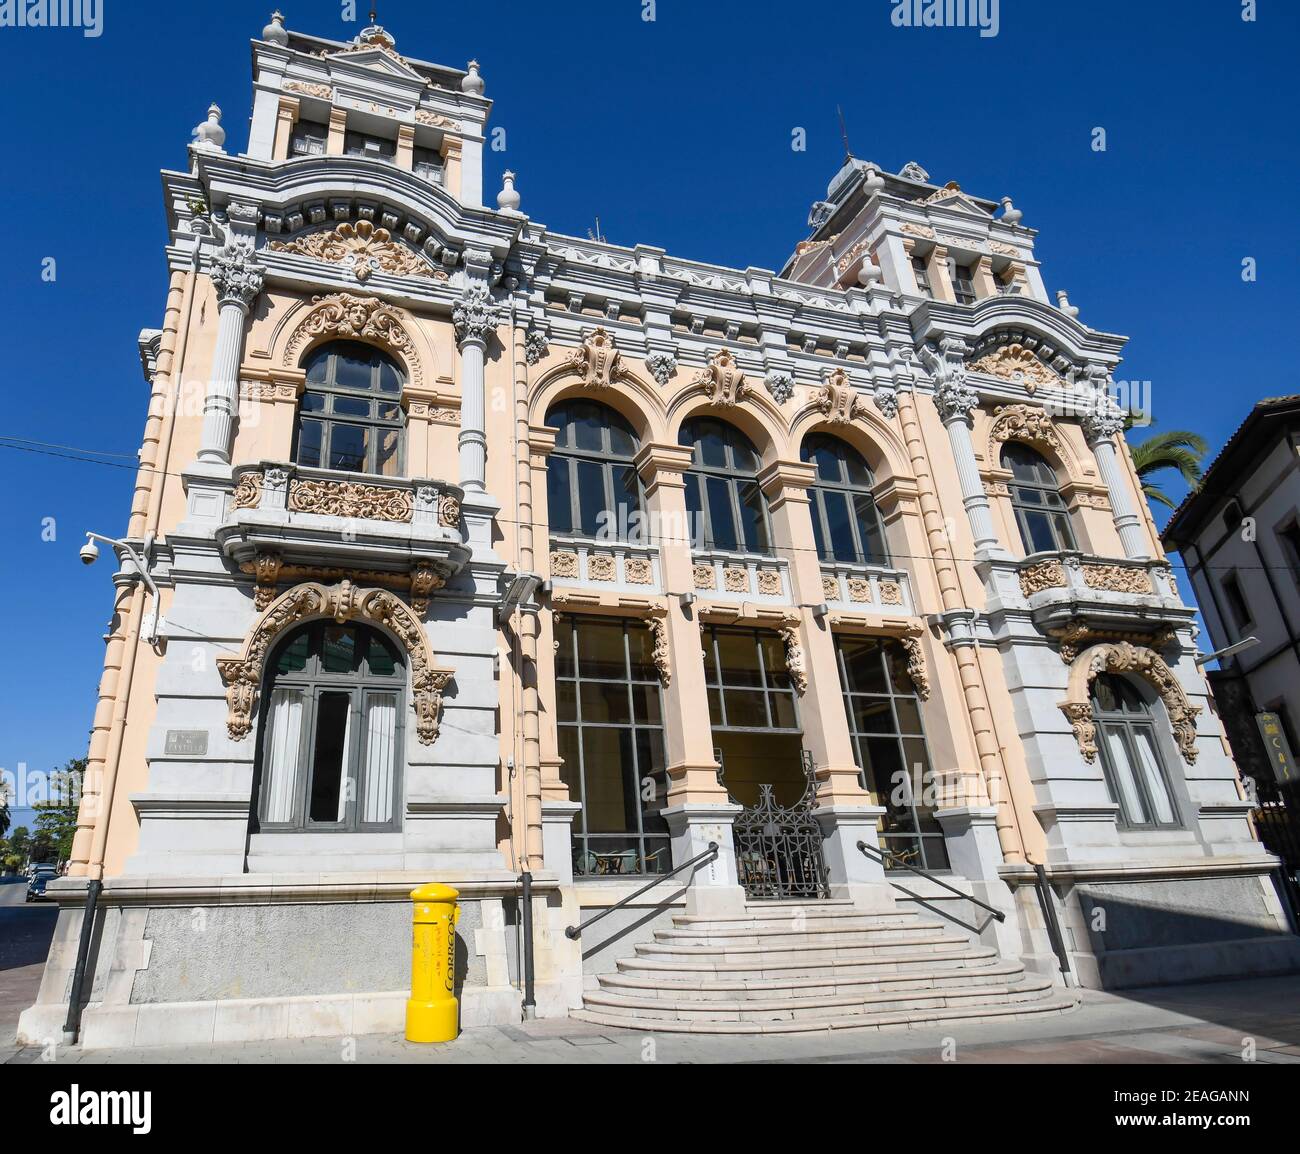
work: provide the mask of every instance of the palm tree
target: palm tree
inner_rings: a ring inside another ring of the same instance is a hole
[[[1199,486],[1203,474],[1202,461],[1208,450],[1207,442],[1199,434],[1185,430],[1173,430],[1154,434],[1140,443],[1128,443],[1134,465],[1146,497],[1171,509],[1177,509],[1177,503],[1167,495],[1157,482],[1149,479],[1155,474],[1168,469],[1176,470],[1190,489],[1194,490]],[[1125,429],[1131,428],[1133,419],[1130,417]]]

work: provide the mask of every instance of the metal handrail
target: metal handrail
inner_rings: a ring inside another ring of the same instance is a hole
[[[674,875],[703,862],[716,860],[719,853],[718,843],[710,841],[708,850],[692,859],[677,866],[665,873],[657,876],[653,881],[600,912],[586,921],[575,926],[571,925],[565,929],[565,936],[571,940],[579,939],[583,931],[618,909],[623,907]]]
[[[1062,975],[1070,975],[1070,966],[1068,957],[1052,897],[1052,892],[1045,868],[1042,864],[1035,863],[1033,867],[1035,872],[1035,888],[1051,944],[1058,961],[1059,968]]]
[[[992,919],[1004,923],[1006,919],[1005,913],[977,898],[958,889],[930,872],[907,863],[891,851],[881,850],[862,841],[857,841],[857,848],[867,856],[873,856],[887,867],[891,860],[901,867],[930,881],[937,885],[987,911],[992,916],[979,927],[977,932],[982,932]]]

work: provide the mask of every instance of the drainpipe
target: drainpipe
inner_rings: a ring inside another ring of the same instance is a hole
[[[135,582],[131,593],[122,664],[118,676],[112,679],[113,711],[107,755],[104,760],[98,798],[100,811],[91,828],[91,845],[83,873],[89,880],[64,1031],[70,1043],[78,1040],[86,970],[103,881],[107,839],[126,725],[126,717],[140,640],[145,591],[142,582]],[[193,317],[196,278],[203,236],[194,235],[190,269],[186,274],[175,316],[184,319],[168,343],[166,319],[156,375],[166,377],[168,402],[161,416],[163,425],[157,457],[143,460],[141,472],[149,470],[147,486],[137,479],[137,494],[148,493],[147,509],[133,509],[129,533],[155,537],[160,520],[162,495],[180,398],[185,351]],[[155,596],[155,627],[161,612],[161,601]],[[83,780],[83,805],[87,804]],[[105,696],[101,682],[101,703]],[[150,430],[146,424],[146,442]]]
[[[538,612],[535,601],[532,608],[521,606],[518,617],[523,734],[524,844],[522,879],[522,915],[524,987],[523,1012],[525,1019],[535,1018],[532,870],[543,863],[542,787],[541,782],[540,707],[536,674],[539,629]],[[535,573],[535,546],[533,524],[533,503],[528,411],[528,370],[525,335],[516,305],[512,299],[511,322],[514,368],[517,566],[519,573]]]

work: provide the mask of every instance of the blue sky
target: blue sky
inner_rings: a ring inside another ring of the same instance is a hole
[[[598,217],[611,242],[653,244],[690,258],[776,269],[805,233],[806,215],[843,159],[835,106],[843,105],[854,153],[895,171],[909,159],[981,196],[1012,196],[1035,230],[1049,290],[1068,289],[1086,324],[1132,337],[1120,377],[1150,382],[1159,426],[1197,428],[1216,450],[1260,397],[1296,391],[1288,338],[1296,327],[1300,232],[1294,87],[1300,6],[1289,0],[1259,0],[1257,22],[1243,23],[1241,0],[1001,0],[999,36],[984,39],[971,29],[895,29],[889,0],[765,4],[754,0],[658,0],[654,23],[642,20],[643,0],[500,1],[465,4],[380,0],[380,18],[409,55],[460,66],[477,56],[508,151],[489,155],[486,185],[494,194],[505,166],[517,170],[524,211],[554,229],[584,235]],[[249,40],[265,25],[272,3],[230,0],[220,5],[104,0],[103,36],[90,40],[74,30],[0,28],[0,154],[7,159],[0,204],[7,231],[0,290],[0,331],[10,358],[3,435],[117,453],[120,469],[0,447],[0,599],[14,643],[0,669],[0,767],[50,768],[85,752],[111,605],[110,564],[79,565],[82,531],[124,532],[147,396],[135,351],[138,329],[160,324],[166,284],[160,168],[184,168],[191,131],[213,99],[223,107],[230,151],[244,148],[251,97]],[[283,0],[289,28],[342,39],[356,34],[338,0]],[[1259,260],[1258,282],[1242,283],[1243,258]],[[1107,129],[1108,151],[1091,150],[1093,128]],[[807,152],[791,150],[792,130],[807,129]],[[53,257],[58,279],[42,282],[42,262]]]

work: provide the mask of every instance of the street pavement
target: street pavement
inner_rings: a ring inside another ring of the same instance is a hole
[[[320,1064],[342,1062],[379,1063],[607,1064],[612,1063],[903,1063],[1242,1064],[1300,1064],[1300,979],[1293,977],[1184,986],[1110,994],[1087,990],[1075,1012],[1019,1022],[886,1032],[842,1030],[794,1037],[716,1037],[639,1033],[567,1020],[548,1020],[468,1030],[453,1044],[411,1045],[398,1036],[383,1035],[238,1044],[88,1051],[68,1046],[49,1051],[0,1047],[0,1063],[120,1064],[125,1063]]]
[[[0,878],[0,1046],[12,1045],[20,1013],[35,1001],[57,916],[57,907],[52,903],[25,903],[27,878]]]

